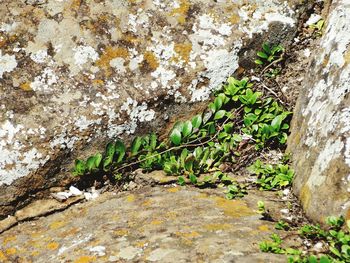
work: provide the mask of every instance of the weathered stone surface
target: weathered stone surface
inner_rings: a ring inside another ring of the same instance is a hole
[[[302,203],[308,216],[317,221],[324,221],[326,216],[345,214],[350,220],[350,33],[350,5],[348,1],[332,1],[331,10],[327,22],[327,27],[320,43],[320,50],[316,51],[307,73],[295,111],[292,129],[292,134],[289,141],[289,149],[293,154],[296,173],[294,188]]]
[[[5,262],[60,262],[275,262],[286,262],[286,256],[269,254],[259,252],[259,242],[268,238],[272,233],[276,233],[273,222],[259,220],[260,216],[255,210],[257,201],[275,198],[274,193],[256,191],[250,192],[246,198],[239,200],[226,200],[221,189],[202,190],[191,187],[158,187],[150,187],[142,188],[135,192],[126,192],[117,194],[105,193],[93,201],[75,205],[60,213],[50,215],[31,222],[24,222],[3,233],[0,237],[0,261]],[[280,210],[285,206],[282,202],[265,201],[266,205],[274,214],[281,214]]]
[[[1,233],[8,229],[14,225],[18,222],[16,218],[17,217],[11,216],[9,216],[5,219],[0,221],[0,233]]]
[[[125,137],[135,132],[145,133],[148,129],[158,130],[167,128],[175,118],[180,119],[203,108],[201,104],[195,103],[207,99],[212,91],[238,68],[238,54],[245,41],[254,34],[273,30],[273,40],[292,39],[297,16],[295,4],[301,1],[281,1],[277,0],[259,1],[217,1],[179,0],[175,1],[143,0],[111,0],[105,1],[57,0],[35,1],[13,0],[2,0],[0,10],[0,192],[0,216],[14,210],[18,200],[27,200],[39,190],[65,185],[73,180],[68,172],[75,158],[82,157],[102,149],[108,140],[119,136]]]

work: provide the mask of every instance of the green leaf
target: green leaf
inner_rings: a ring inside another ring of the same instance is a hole
[[[223,118],[225,116],[226,112],[225,110],[220,110],[217,112],[216,113],[214,117],[214,120],[218,120]]]
[[[200,115],[196,115],[196,116],[192,118],[192,124],[193,128],[199,129],[202,123],[202,116]]]
[[[279,115],[277,116],[272,120],[271,125],[275,131],[279,131],[281,127],[281,124],[284,118],[282,115]]]
[[[75,165],[73,173],[75,175],[84,175],[86,169],[85,162],[81,160],[77,159],[76,161],[75,159]]]
[[[179,176],[181,177],[178,177],[178,183],[180,186],[184,186],[186,184],[185,180],[183,176]]]
[[[114,158],[113,157],[115,153],[115,144],[113,142],[109,142],[106,147],[105,154],[108,157]]]
[[[102,159],[103,158],[101,153],[97,153],[95,156],[95,167],[98,168],[100,166]]]
[[[124,144],[121,140],[117,140],[115,144],[115,149],[116,153],[118,153],[117,163],[118,163],[122,162],[126,152],[126,148]]]
[[[197,177],[195,175],[191,174],[190,173],[189,178],[191,183],[193,184],[197,184],[198,180],[197,182]]]
[[[263,65],[264,64],[261,60],[257,59],[256,61],[255,59],[255,64],[259,65]]]
[[[261,58],[268,59],[269,56],[265,53],[260,51],[256,53],[258,54],[257,55]]]
[[[152,133],[150,137],[150,148],[153,150],[155,150],[157,146],[157,135],[154,133]]]
[[[137,155],[142,144],[142,138],[138,136],[136,137],[135,137],[132,143],[130,152],[131,154],[131,156],[133,156]]]
[[[170,139],[173,144],[177,146],[180,145],[182,137],[181,136],[181,132],[177,129],[173,129],[170,135]]]
[[[104,158],[103,161],[103,170],[105,171],[109,170],[106,168],[112,164],[113,158],[112,156],[108,156]]]
[[[222,98],[218,97],[216,97],[215,101],[214,99],[215,111],[216,111],[220,109],[221,109],[221,108],[223,104],[223,102]]]
[[[271,50],[269,44],[268,43],[264,43],[262,46],[263,50],[268,54],[271,54]]]
[[[190,135],[192,131],[193,126],[192,125],[191,121],[186,121],[183,126],[182,133],[184,137],[186,137]]]
[[[189,155],[185,160],[184,167],[187,172],[193,173],[193,165],[195,158],[193,155]]]
[[[86,164],[86,168],[89,172],[93,172],[91,171],[95,170],[96,166],[95,167],[96,160],[95,156],[91,156],[87,159]]]

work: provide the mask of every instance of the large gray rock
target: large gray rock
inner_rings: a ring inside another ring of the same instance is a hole
[[[0,159],[0,216],[13,212],[19,200],[25,203],[40,190],[56,185],[65,185],[73,180],[69,172],[75,157],[83,157],[102,149],[108,140],[118,137],[125,137],[136,132],[143,133],[150,129],[161,131],[177,119],[202,109],[201,104],[196,103],[208,99],[212,90],[216,88],[238,68],[238,54],[245,42],[255,34],[268,32],[270,25],[274,25],[274,36],[292,39],[298,17],[295,5],[298,1],[260,0],[240,1],[179,0],[175,1],[143,0],[88,0],[48,0],[44,1],[2,0],[0,11]]]
[[[322,223],[327,216],[344,214],[350,220],[350,5],[349,1],[333,1],[327,23],[327,27],[321,41],[320,48],[315,53],[302,89],[295,112],[292,128],[292,132],[289,142],[289,150],[292,152],[296,171],[296,178],[294,184],[294,188],[299,197],[308,216]]]

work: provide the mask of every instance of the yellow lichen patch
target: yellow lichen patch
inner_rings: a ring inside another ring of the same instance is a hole
[[[59,245],[57,242],[52,242],[47,245],[47,249],[51,250],[55,250],[58,249]]]
[[[196,198],[200,199],[204,199],[208,197],[208,194],[204,193],[201,193],[197,195]]]
[[[133,43],[133,44],[141,42],[141,39],[138,38],[133,36],[134,35],[127,34],[123,34],[122,36],[122,40],[123,40],[129,43]]]
[[[349,50],[345,53],[344,57],[346,65],[347,64],[349,64],[350,62],[350,50]]]
[[[50,229],[57,229],[62,227],[68,223],[61,221],[57,221],[55,222],[54,222],[49,225]]]
[[[189,62],[190,52],[191,54],[192,48],[192,44],[190,43],[185,43],[183,44],[175,44],[174,49],[174,51],[179,55],[175,59],[176,62],[179,58],[187,63]]]
[[[95,79],[92,81],[94,85],[101,86],[105,85],[104,84],[104,80],[100,79]]]
[[[137,248],[138,247],[142,248],[146,246],[148,242],[144,241],[139,241],[134,244]]]
[[[143,202],[142,205],[143,206],[148,206],[152,205],[153,201],[152,203],[152,200],[147,200]]]
[[[200,234],[199,233],[195,231],[190,231],[192,232],[175,232],[175,236],[176,234],[177,236],[190,239],[195,238],[200,236]]]
[[[127,202],[134,202],[136,198],[135,199],[135,195],[131,194],[127,196],[126,199]]]
[[[239,15],[235,13],[236,14],[231,15],[228,20],[229,22],[230,23],[234,25],[239,23],[240,21],[240,17]]]
[[[179,7],[174,9],[170,12],[170,16],[173,16],[177,18],[177,20],[180,24],[184,24],[186,22],[187,14],[191,6],[189,1],[187,0],[182,0],[180,1],[180,5]]]
[[[12,255],[16,254],[17,250],[16,248],[9,248],[5,250],[5,253],[10,256],[11,255]]]
[[[40,254],[39,251],[34,251],[30,254],[33,256],[34,256],[34,257],[39,255]]]
[[[153,52],[149,51],[146,51],[144,54],[144,59],[145,61],[152,70],[156,70],[158,68],[159,64],[159,63],[156,57]]]
[[[82,256],[80,257],[73,262],[75,263],[91,263],[96,261],[96,257],[90,256]]]
[[[110,61],[114,59],[119,57],[122,58],[127,59],[129,55],[128,51],[126,48],[116,47],[107,47],[104,52],[101,56],[99,60],[96,61],[96,65],[106,71],[106,75],[108,76],[111,74],[111,70]]]
[[[228,230],[232,228],[232,225],[226,223],[224,224],[210,224],[204,225],[204,228],[209,231],[213,231]]]
[[[179,215],[175,212],[171,211],[172,212],[167,212],[166,214],[166,218],[170,219],[168,220],[173,220]]]
[[[27,83],[22,83],[20,86],[20,88],[24,91],[32,91],[32,89],[29,82],[25,82]]]
[[[269,231],[270,230],[269,226],[265,225],[262,225],[258,227],[259,230],[265,232]]]
[[[163,221],[159,220],[154,220],[149,223],[152,225],[159,225],[163,223]]]
[[[5,261],[7,258],[4,253],[0,250],[0,259],[1,261]]]
[[[167,191],[171,193],[175,193],[179,191],[180,191],[180,187],[174,187],[170,188],[167,188]]]
[[[309,187],[306,185],[304,185],[301,190],[300,197],[301,202],[305,209],[307,209],[309,207],[311,194]]]
[[[64,237],[76,235],[80,231],[79,228],[74,228],[67,230],[59,234],[59,237],[65,238]]]
[[[228,200],[224,198],[220,197],[213,197],[213,198],[216,202],[217,206],[221,208],[223,211],[225,215],[233,217],[239,217],[250,216],[256,214],[253,210],[249,208],[245,202],[240,200]]]
[[[114,230],[114,234],[118,236],[124,236],[128,234],[129,232],[129,230],[125,229],[119,229],[115,231]]]
[[[13,242],[17,240],[17,237],[15,236],[10,236],[6,237],[3,241],[3,245],[7,245],[9,243]]]
[[[70,6],[70,9],[74,10],[78,10],[81,5],[81,0],[73,0]]]

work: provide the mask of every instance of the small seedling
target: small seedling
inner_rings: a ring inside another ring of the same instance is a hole
[[[281,59],[284,51],[284,48],[280,45],[272,45],[269,43],[264,43],[262,46],[262,50],[258,52],[257,51],[257,56],[260,58],[254,61],[258,65],[263,65],[268,64]]]

